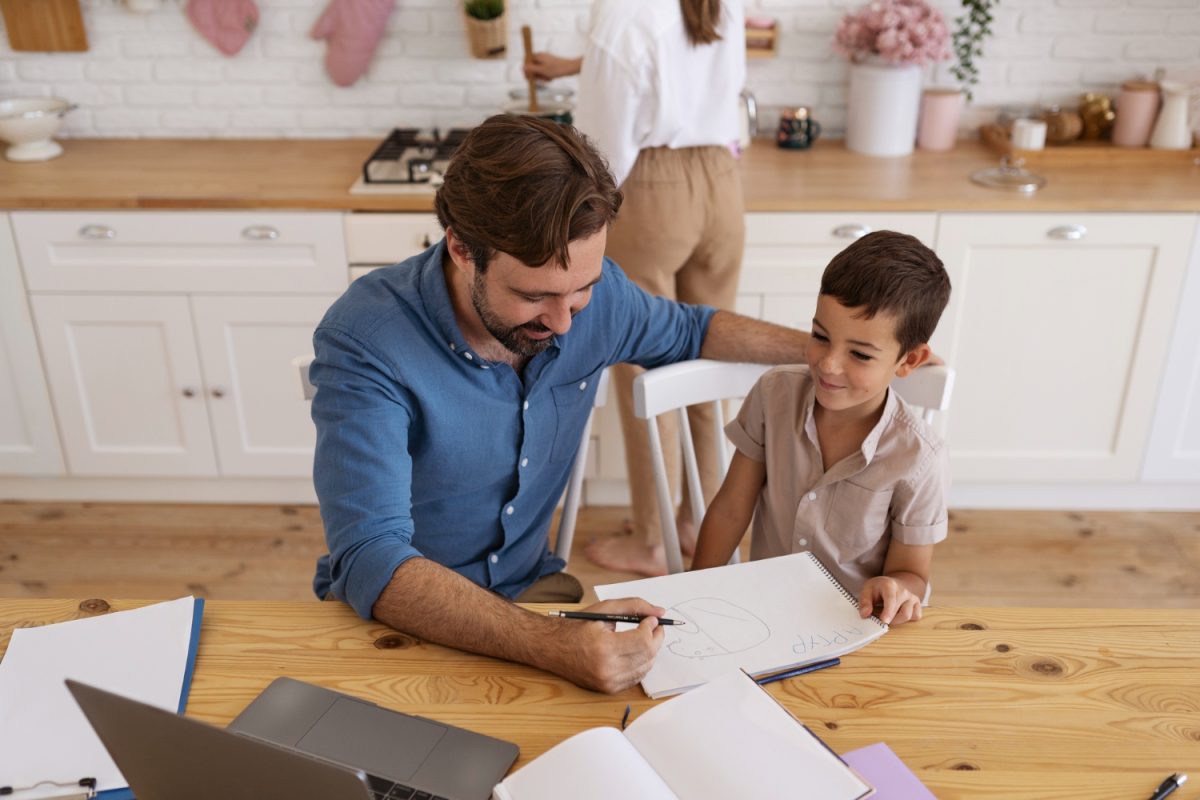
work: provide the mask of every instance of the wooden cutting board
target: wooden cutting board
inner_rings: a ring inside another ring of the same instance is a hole
[[[0,6],[2,10],[11,48],[15,51],[86,51],[89,46],[78,0],[0,0]]]

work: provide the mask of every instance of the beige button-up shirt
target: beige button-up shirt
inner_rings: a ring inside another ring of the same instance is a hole
[[[736,418],[724,431],[742,454],[765,465],[767,478],[757,503],[752,526],[751,559],[756,559],[812,550],[849,591],[857,594],[866,580],[881,574],[891,538],[908,545],[936,544],[947,536],[949,473],[945,446],[911,407],[890,389],[879,421],[864,440],[861,449],[824,471],[814,414],[815,388],[807,366],[780,366],[763,375],[747,397]]]

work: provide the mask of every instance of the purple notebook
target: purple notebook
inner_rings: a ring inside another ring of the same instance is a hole
[[[936,800],[935,797],[885,743],[881,742],[843,754],[842,758],[868,782],[875,787],[876,793],[872,796],[872,800]]]

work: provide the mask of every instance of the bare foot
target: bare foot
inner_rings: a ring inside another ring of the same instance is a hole
[[[590,541],[584,548],[584,554],[592,562],[606,569],[653,577],[667,574],[666,560],[662,545],[647,546],[641,538],[630,535],[618,535]]]

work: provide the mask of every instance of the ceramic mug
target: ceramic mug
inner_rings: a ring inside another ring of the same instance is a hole
[[[811,111],[806,107],[797,107],[790,109],[784,109],[781,114],[777,139],[778,146],[782,148],[797,149],[807,149],[817,140],[821,131],[821,126],[816,120],[811,118]]]

